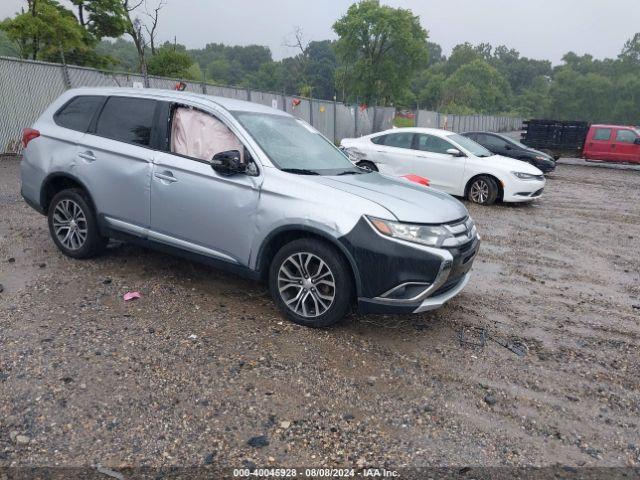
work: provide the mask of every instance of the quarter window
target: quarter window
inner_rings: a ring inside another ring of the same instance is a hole
[[[98,109],[104,101],[104,97],[98,96],[79,96],[74,98],[62,107],[54,116],[54,120],[56,124],[62,127],[81,132],[86,132],[93,117]]]
[[[448,142],[447,141],[435,136],[422,134],[423,135],[419,135],[417,145],[418,150],[434,153],[443,154],[447,154],[447,150],[454,148],[453,145]]]
[[[97,135],[128,143],[137,144],[143,146],[149,146],[155,111],[156,101],[148,99],[120,97],[110,97],[104,107],[97,124],[96,131]]]
[[[634,143],[637,137],[635,133],[633,131],[629,130],[618,130],[617,133],[616,137],[616,141],[624,143]]]
[[[410,132],[405,132],[401,133],[390,134],[386,136],[385,143],[383,143],[387,146],[408,149],[412,148],[412,145],[414,134]]]
[[[599,140],[603,141],[610,140],[611,136],[612,130],[607,128],[597,128],[593,138],[595,140]]]

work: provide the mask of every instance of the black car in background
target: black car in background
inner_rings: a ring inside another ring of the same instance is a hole
[[[490,151],[495,154],[504,156],[524,161],[533,165],[545,173],[553,171],[556,166],[555,160],[550,156],[542,152],[532,149],[521,143],[506,136],[495,133],[487,132],[467,132],[462,134],[478,143]]]

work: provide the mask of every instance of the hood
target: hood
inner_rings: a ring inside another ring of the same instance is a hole
[[[391,212],[399,221],[411,223],[430,224],[439,224],[452,222],[468,216],[467,210],[463,204],[449,195],[423,186],[385,176],[375,172],[366,174],[338,176],[307,176],[306,179],[349,193],[376,203]]]
[[[502,156],[498,155],[494,155],[494,156],[486,158],[480,160],[492,161],[494,165],[501,167],[510,171],[516,171],[529,174],[536,175],[541,175],[544,173],[536,167],[526,162],[507,157]]]

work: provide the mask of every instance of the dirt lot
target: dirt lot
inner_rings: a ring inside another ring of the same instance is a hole
[[[338,327],[317,331],[284,322],[273,306],[264,286],[166,255],[127,245],[114,246],[103,258],[77,262],[59,255],[48,235],[45,219],[25,205],[19,196],[18,161],[0,159],[0,308],[0,465],[97,466],[158,465],[292,466],[515,465],[628,466],[640,463],[640,350],[640,170],[561,165],[549,179],[546,197],[529,206],[469,207],[484,239],[472,280],[464,293],[438,312],[414,316],[352,316]],[[124,303],[121,296],[130,289],[142,292],[141,300]],[[462,345],[459,338],[480,344],[486,331],[485,346]]]

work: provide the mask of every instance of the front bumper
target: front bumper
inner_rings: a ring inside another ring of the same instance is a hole
[[[418,313],[438,308],[462,291],[469,279],[469,273],[479,249],[480,237],[475,235],[463,244],[450,248],[434,248],[387,237],[383,237],[375,232],[371,226],[366,223],[358,226],[346,236],[341,239],[354,259],[358,277],[358,309],[361,313],[396,314]]]
[[[444,305],[448,301],[458,295],[466,286],[470,278],[470,273],[466,273],[455,287],[441,294],[425,299],[417,309],[412,312],[415,313],[420,313],[437,309]]]
[[[528,202],[540,198],[544,190],[546,184],[546,180],[513,180],[508,184],[504,184],[503,201],[506,202]]]

